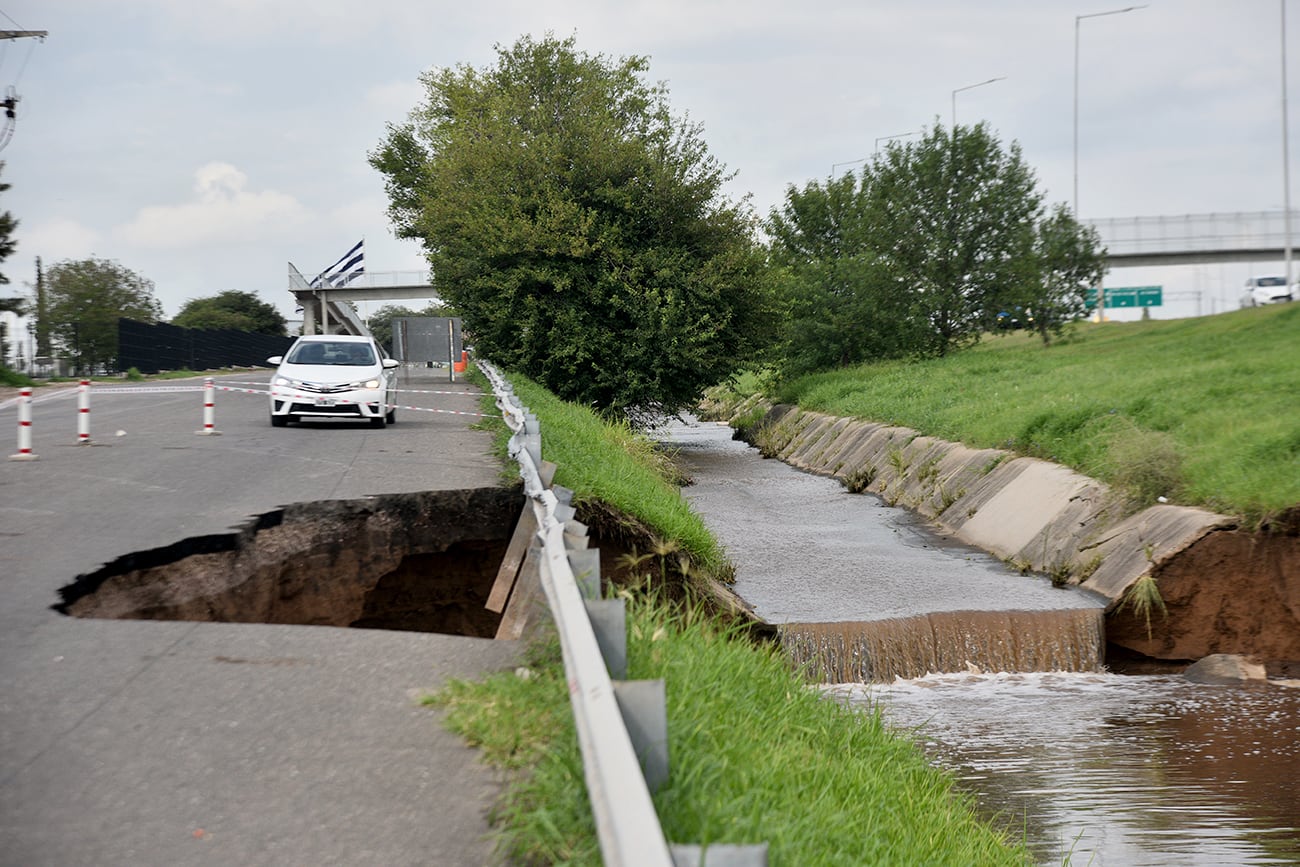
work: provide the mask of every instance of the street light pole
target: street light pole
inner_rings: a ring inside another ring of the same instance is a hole
[[[884,141],[888,141],[921,134],[921,132],[914,131],[882,137],[875,138],[875,146],[873,150],[873,154],[878,153],[880,143]]]
[[[843,165],[851,165],[863,162],[870,158],[865,157],[849,161],[840,162],[832,164],[830,175],[831,179],[833,179],[837,168]]]
[[[1284,189],[1284,242],[1286,283],[1288,291],[1292,291],[1293,255],[1291,240],[1291,216],[1290,191],[1288,113],[1287,98],[1286,12],[1286,0],[1280,0],[1281,13],[1282,116],[1283,181]]]
[[[954,89],[951,96],[952,102],[952,126],[955,132],[956,122],[956,93],[990,84],[998,81],[1005,80],[1006,76],[1000,76],[974,84]]]
[[[1144,8],[1149,4],[1144,4],[1102,12],[1079,15],[1075,15],[1074,66],[1073,135],[1073,174],[1073,210],[1076,221],[1079,217],[1078,204],[1078,145],[1079,123],[1079,66],[1080,26],[1081,21],[1086,19],[1120,14]]]

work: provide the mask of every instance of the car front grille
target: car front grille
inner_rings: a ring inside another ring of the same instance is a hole
[[[313,404],[299,403],[292,403],[288,411],[292,415],[311,415],[334,416],[349,415],[362,416],[361,407],[355,404],[343,404],[327,407],[320,407]]]
[[[348,383],[323,383],[301,382],[296,386],[301,390],[308,392],[323,394],[330,394],[344,392],[353,390],[354,386]]]

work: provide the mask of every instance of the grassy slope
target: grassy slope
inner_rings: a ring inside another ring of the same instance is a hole
[[[810,409],[911,427],[932,435],[981,447],[1002,447],[1066,464],[1092,476],[1114,482],[1138,468],[1149,448],[1170,443],[1177,454],[1177,486],[1164,492],[1174,501],[1257,518],[1300,503],[1300,305],[1295,304],[1185,320],[1082,325],[1069,339],[1045,348],[1036,337],[1024,334],[994,337],[970,351],[931,361],[881,363],[803,377],[785,385],[778,397]]]
[[[543,458],[558,465],[555,483],[573,490],[578,497],[600,500],[638,519],[662,537],[690,554],[694,562],[717,575],[725,559],[716,541],[699,518],[681,497],[677,488],[655,467],[664,468],[651,440],[622,425],[603,424],[590,409],[561,401],[547,390],[520,375],[510,375],[510,380],[520,398],[542,421]]]
[[[972,800],[954,791],[951,777],[931,766],[913,743],[888,731],[878,713],[850,710],[803,686],[774,649],[757,647],[700,612],[629,595],[629,676],[635,679],[664,678],[668,700],[670,780],[654,797],[666,838],[683,843],[768,843],[770,864],[859,867],[864,864],[1023,865],[1031,862],[1026,849],[975,814]],[[601,864],[558,647],[533,647],[528,679],[504,672],[480,683],[454,682],[431,701],[448,707],[448,723],[501,767],[527,770],[512,783],[498,812],[502,850],[516,863],[588,865]]]

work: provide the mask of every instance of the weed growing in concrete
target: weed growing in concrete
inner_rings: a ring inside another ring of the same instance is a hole
[[[1054,563],[1048,568],[1047,573],[1053,587],[1062,588],[1069,584],[1073,575],[1073,564],[1067,559],[1063,559]]]
[[[861,493],[868,490],[877,477],[877,468],[872,464],[867,464],[852,471],[841,480],[843,485],[850,493]]]
[[[952,490],[944,486],[940,486],[939,491],[939,507],[936,514],[941,514],[946,511],[958,500],[965,496],[967,490],[963,488]]]
[[[1167,616],[1167,609],[1154,578],[1148,573],[1140,578],[1124,592],[1119,608],[1120,610],[1129,609],[1136,617],[1144,619],[1148,640],[1152,639],[1151,618],[1152,612],[1158,610],[1162,616]]]
[[[901,447],[892,447],[889,451],[888,458],[890,464],[898,478],[901,480],[905,478],[908,472],[910,465]]]

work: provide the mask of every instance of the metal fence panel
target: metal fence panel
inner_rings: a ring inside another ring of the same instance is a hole
[[[392,319],[393,335],[393,356],[402,362],[450,364],[460,360],[462,349],[461,320],[457,317],[400,317]]]

